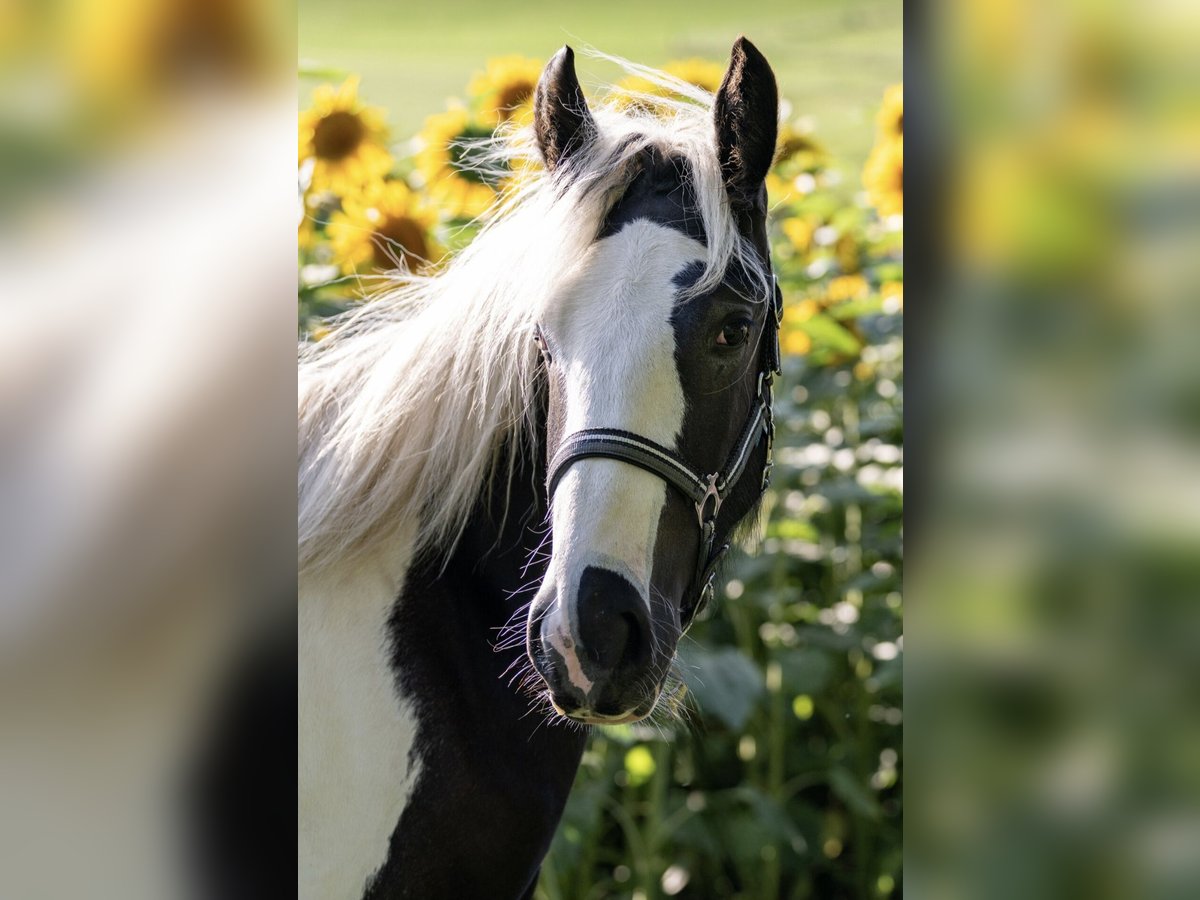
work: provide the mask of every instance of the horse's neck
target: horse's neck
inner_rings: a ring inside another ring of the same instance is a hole
[[[410,770],[419,770],[391,838],[386,862],[374,878],[367,897],[460,896],[520,897],[530,888],[562,812],[585,741],[581,731],[549,723],[517,685],[525,660],[523,607],[544,575],[545,553],[530,561],[543,539],[546,508],[544,459],[516,459],[512,480],[497,476],[487,496],[481,496],[450,559],[419,558],[409,570],[388,624],[392,665],[405,702],[411,703],[418,728],[409,758]],[[504,640],[500,631],[513,618],[515,640]]]

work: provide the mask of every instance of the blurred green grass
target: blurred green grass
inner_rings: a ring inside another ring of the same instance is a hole
[[[626,0],[571,5],[535,0],[511,4],[477,0],[416,5],[385,0],[299,0],[299,54],[302,66],[326,70],[332,79],[345,72],[362,75],[362,97],[386,109],[395,139],[403,140],[416,132],[426,116],[443,108],[448,97],[462,96],[468,79],[489,57],[517,53],[545,59],[565,42],[579,51],[588,46],[650,66],[694,56],[720,61],[726,59],[733,40],[744,32],[772,62],[792,116],[812,116],[818,139],[839,158],[856,168],[864,161],[875,136],[871,120],[885,86],[902,80],[902,4],[896,0],[766,0],[752,4]],[[620,76],[615,66],[579,55],[578,66],[584,85],[610,82]],[[300,86],[302,104],[323,79],[303,76]]]

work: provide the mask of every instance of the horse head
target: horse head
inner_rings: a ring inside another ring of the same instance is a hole
[[[546,452],[552,550],[545,576],[529,608],[526,651],[556,711],[579,722],[606,723],[635,721],[651,713],[661,697],[679,639],[712,589],[713,571],[735,528],[756,507],[766,483],[772,434],[769,385],[778,364],[779,295],[770,273],[764,182],[775,150],[778,100],[774,74],[760,52],[743,37],[734,46],[728,70],[712,105],[709,137],[684,152],[660,131],[639,143],[636,153],[625,155],[622,189],[607,199],[602,225],[584,258],[573,264],[541,312],[537,334],[548,390]],[[564,189],[611,146],[578,85],[571,48],[564,48],[548,64],[536,89],[534,131],[546,169]],[[710,261],[722,240],[727,264],[713,278]],[[702,223],[718,219],[730,225],[722,234],[709,233]],[[698,145],[712,158],[696,159]]]

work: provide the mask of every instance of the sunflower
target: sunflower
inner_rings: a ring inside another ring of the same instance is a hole
[[[467,89],[471,96],[480,102],[479,117],[483,123],[494,126],[511,120],[518,125],[526,125],[533,121],[532,105],[533,95],[544,64],[537,59],[515,55],[511,55],[488,60],[485,71],[474,74]]]
[[[813,318],[818,313],[818,306],[814,300],[806,299],[797,303],[785,305],[784,316],[780,338],[782,352],[791,355],[801,355],[809,352],[812,347],[812,338],[803,328],[803,324]]]
[[[802,195],[810,192],[811,188],[805,190],[796,178],[807,173],[816,173],[825,166],[826,152],[808,133],[786,123],[779,130],[772,168],[765,179],[769,198],[772,205],[797,199]],[[815,186],[815,181],[809,176],[808,181]]]
[[[663,66],[662,71],[698,88],[714,93],[719,89],[725,72],[721,65],[698,58],[691,59],[672,61]],[[668,88],[640,76],[628,76],[616,85],[615,95],[619,104],[624,107],[641,106],[652,112],[660,112],[665,109],[656,106],[642,97],[633,95],[674,96],[674,92]]]
[[[343,200],[343,209],[331,217],[327,230],[335,254],[344,272],[348,273],[390,270],[399,266],[412,271],[418,270],[441,255],[442,249],[432,237],[431,231],[437,221],[437,215],[403,181],[394,180],[372,184],[360,194]]]
[[[773,167],[780,167],[786,165],[794,169],[798,168],[806,171],[819,168],[825,157],[825,151],[809,134],[798,129],[790,124],[786,123],[779,128]]]
[[[664,71],[688,83],[714,94],[719,88],[724,76],[724,68],[719,64],[699,58],[690,59],[670,62],[663,67]]]
[[[428,117],[417,139],[418,148],[413,158],[418,172],[424,180],[430,196],[450,217],[472,219],[486,211],[496,197],[496,186],[479,170],[477,154],[471,148],[492,138],[492,128],[472,119],[466,108],[453,107],[447,111]]]
[[[834,277],[826,284],[826,302],[832,304],[865,297],[869,293],[870,287],[864,276],[857,274]]]
[[[815,226],[811,220],[798,217],[791,217],[782,221],[780,227],[796,252],[801,255],[806,254],[812,247],[812,242]]]
[[[314,162],[310,187],[315,190],[329,190],[343,196],[353,193],[366,183],[384,177],[392,168],[392,158],[385,148],[386,134],[382,111],[364,106],[357,97],[358,77],[352,75],[336,90],[330,85],[323,85],[314,92],[312,107],[301,114],[299,122],[299,157],[301,162],[311,158]]]
[[[883,141],[874,147],[863,169],[863,183],[867,190],[870,201],[883,216],[903,215],[903,140],[892,139]]]
[[[903,139],[903,83],[889,86],[885,92],[882,106],[877,115],[876,121],[881,140],[898,139]]]

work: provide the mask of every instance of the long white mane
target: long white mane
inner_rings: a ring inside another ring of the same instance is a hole
[[[340,318],[323,342],[301,345],[299,360],[298,565],[307,574],[368,551],[416,523],[415,550],[447,550],[455,543],[482,491],[496,478],[511,479],[513,458],[498,472],[504,441],[514,438],[523,453],[539,453],[531,421],[536,356],[532,329],[562,279],[585,257],[608,212],[634,173],[630,166],[643,149],[651,145],[689,160],[708,245],[707,269],[692,290],[698,294],[720,282],[731,260],[741,259],[750,273],[759,271],[752,247],[739,236],[729,209],[716,154],[711,94],[665,74],[611,57],[604,57],[678,95],[671,98],[642,96],[635,104],[613,91],[592,108],[600,136],[592,147],[572,160],[569,180],[544,173],[529,128],[495,138],[482,158],[491,178],[527,165],[534,170],[503,195],[470,246],[430,275],[396,274],[387,289]]]

